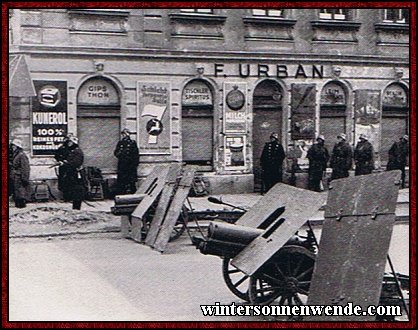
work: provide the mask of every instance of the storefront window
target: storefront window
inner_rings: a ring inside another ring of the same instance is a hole
[[[182,148],[183,162],[200,166],[200,170],[204,171],[208,171],[212,170],[213,158],[213,96],[210,88],[206,82],[202,80],[193,80],[184,87],[182,95]]]

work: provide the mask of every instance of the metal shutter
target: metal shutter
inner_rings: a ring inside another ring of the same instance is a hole
[[[320,124],[319,130],[320,134],[324,135],[325,139],[325,145],[331,155],[334,145],[337,141],[336,136],[341,133],[345,133],[346,125],[346,121],[345,117],[320,117],[319,126]]]
[[[183,157],[183,161],[202,165],[206,164],[208,165],[212,164],[213,152],[213,121],[212,117],[182,117],[182,139]]]
[[[119,140],[120,126],[119,118],[111,117],[78,117],[78,132],[79,144],[84,154],[84,166],[94,166],[107,171],[116,171],[117,167],[117,159],[113,154],[114,149]]]
[[[407,119],[403,117],[383,117],[382,120],[381,143],[381,147],[380,154],[381,161],[386,163],[388,160],[388,152],[390,148],[394,142],[399,141],[399,138],[406,134],[407,134]]]

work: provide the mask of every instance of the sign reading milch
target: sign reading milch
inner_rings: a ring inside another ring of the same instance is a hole
[[[32,122],[32,155],[52,156],[61,144],[68,130],[67,105],[67,81],[34,81],[35,90],[37,94],[33,101]]]
[[[138,139],[140,154],[171,154],[171,127],[170,94],[170,84],[165,82],[138,82],[138,102],[139,116]]]

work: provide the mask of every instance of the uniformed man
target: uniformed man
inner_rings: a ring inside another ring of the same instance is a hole
[[[135,141],[130,138],[131,133],[128,129],[124,129],[121,133],[121,139],[118,143],[115,150],[114,149],[114,154],[118,159],[117,180],[118,194],[135,193],[136,189],[137,173],[137,169],[139,162],[139,150]]]
[[[368,137],[364,134],[360,134],[359,138],[359,142],[358,142],[354,151],[355,171],[356,176],[360,175],[371,174],[374,168],[374,150],[372,144],[368,141]]]
[[[11,156],[9,168],[9,179],[12,183],[11,186],[13,190],[11,195],[13,196],[14,201],[17,208],[26,208],[26,202],[31,199],[31,189],[29,180],[30,176],[30,165],[29,160],[27,156],[23,150],[23,144],[21,140],[16,139],[12,141],[10,146],[11,150]]]
[[[77,210],[81,210],[81,204],[84,199],[86,190],[84,180],[82,169],[84,158],[83,153],[78,144],[78,138],[74,136],[70,136],[67,142],[68,150],[65,159],[59,162],[60,167],[63,167],[63,192],[65,196],[67,196],[68,200],[72,201],[72,208]]]
[[[61,162],[65,160],[67,158],[69,151],[68,143],[73,134],[70,133],[65,136],[62,144],[56,151],[54,155],[54,157],[57,162]],[[64,182],[65,172],[66,167],[62,166],[59,166],[57,171],[58,183],[58,191],[59,189],[63,193],[63,197],[64,201],[69,201],[70,199],[65,192],[68,191],[65,188]]]
[[[282,170],[283,162],[285,158],[285,152],[283,146],[279,142],[279,135],[273,132],[270,136],[270,141],[265,144],[260,160],[260,164],[262,169],[262,178],[263,184],[262,193],[266,192],[274,185],[279,182],[282,182],[283,173]]]
[[[348,177],[349,175],[349,171],[352,166],[352,160],[353,154],[351,146],[346,142],[346,136],[343,132],[337,136],[337,143],[334,145],[331,157],[330,164],[331,168],[333,169],[331,177],[331,180]]]
[[[325,139],[323,135],[319,135],[316,139],[317,143],[313,144],[309,150],[308,149],[307,157],[309,161],[308,178],[308,189],[315,191],[321,191],[321,186],[320,184],[329,159],[329,154],[328,149],[324,146]]]
[[[387,170],[401,170],[402,174],[401,176],[402,182],[402,188],[405,188],[405,168],[408,162],[409,150],[409,145],[408,143],[409,139],[408,135],[403,135],[398,142],[394,142],[388,152],[389,158],[387,166]]]

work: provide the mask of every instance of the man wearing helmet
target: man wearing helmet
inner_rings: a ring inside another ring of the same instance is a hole
[[[266,192],[273,186],[277,183],[282,181],[282,174],[283,176],[282,168],[283,162],[285,158],[285,154],[283,146],[279,142],[279,135],[276,133],[272,133],[270,136],[270,141],[265,144],[260,160],[260,164],[262,169],[262,176],[263,184],[262,193]]]

